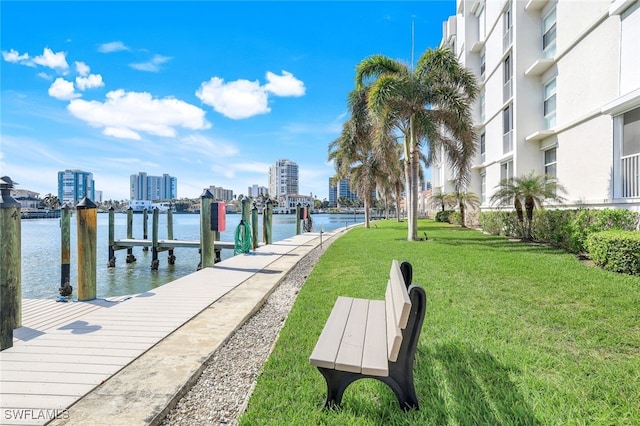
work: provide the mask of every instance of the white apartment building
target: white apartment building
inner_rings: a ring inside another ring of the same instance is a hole
[[[299,194],[299,173],[298,164],[287,159],[279,159],[269,168],[269,194],[271,197],[279,200],[283,197],[289,194]]]
[[[483,209],[491,208],[490,199],[501,179],[526,175],[532,171],[555,176],[566,189],[567,207],[622,207],[640,212],[640,0],[456,0],[456,14],[443,23],[443,45],[453,49],[460,62],[476,73],[480,86],[480,93],[474,111],[478,147],[469,190],[480,195]],[[453,191],[450,168],[443,161],[432,168],[433,191]]]

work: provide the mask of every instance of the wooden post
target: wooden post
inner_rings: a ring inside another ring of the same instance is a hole
[[[254,250],[258,247],[258,209],[254,202],[251,211],[251,218],[252,240],[252,246]]]
[[[296,206],[296,235],[300,235],[301,231],[301,225],[300,227],[301,217],[301,205],[299,202]]]
[[[115,241],[115,219],[114,214],[115,212],[113,206],[109,208],[108,216],[109,215],[108,219],[109,223],[108,236],[109,241],[108,260],[108,267],[116,267],[115,247],[114,249]]]
[[[77,292],[79,301],[92,300],[96,298],[96,291],[97,277],[96,273],[97,213],[97,206],[89,198],[85,197],[76,205],[77,217],[77,235],[78,279]]]
[[[70,284],[70,226],[71,210],[66,204],[61,211],[61,268],[60,295],[66,297],[71,295],[63,295],[63,289],[67,288]]]
[[[199,268],[213,267],[215,262],[214,241],[214,232],[211,228],[211,204],[214,197],[212,193],[206,188],[201,196],[200,217],[200,242],[201,260]]]
[[[263,213],[263,236],[265,244],[272,244],[272,224],[273,204],[270,198],[266,202],[265,210],[264,208]]]
[[[172,240],[174,239],[173,232],[173,213],[170,207],[167,213],[167,238],[168,240]],[[173,265],[175,264],[176,257],[175,257],[173,248],[171,248],[168,252],[168,264]]]
[[[3,176],[0,180],[0,351],[13,346],[13,330],[21,326],[21,229],[20,203],[11,197],[10,193],[15,183],[7,176]]]
[[[148,211],[146,207],[143,210],[143,239],[146,240],[148,239]],[[147,246],[143,246],[143,251],[148,251],[148,247]]]
[[[127,211],[127,239],[133,239],[133,210],[130,206]],[[133,254],[133,247],[128,247],[127,252],[126,263],[132,263],[137,260]]]
[[[157,270],[159,266],[158,253],[158,239],[159,217],[159,210],[157,207],[153,209],[152,218],[152,257],[151,270]]]

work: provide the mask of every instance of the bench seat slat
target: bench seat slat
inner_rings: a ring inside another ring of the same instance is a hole
[[[394,307],[391,287],[392,287],[391,281],[390,279],[388,284],[385,297],[386,317],[386,322],[385,326],[387,343],[387,356],[390,361],[395,362],[399,353],[402,341],[402,333],[395,316],[395,311]]]
[[[369,300],[356,298],[353,301],[338,353],[336,358],[335,367],[338,370],[357,373],[361,373],[361,367],[365,336]]]
[[[400,267],[400,266],[397,260],[393,260],[390,275],[391,286],[393,301],[393,306],[395,311],[395,315],[398,326],[402,329],[406,327],[411,309],[411,303]]]
[[[386,327],[385,302],[381,300],[370,300],[367,321],[367,327],[365,335],[364,350],[362,360],[362,373],[377,376],[389,376],[388,364],[387,343],[385,329]]]
[[[337,355],[343,335],[353,300],[353,298],[340,296],[336,301],[312,353],[310,357],[310,364],[319,367],[334,369]]]

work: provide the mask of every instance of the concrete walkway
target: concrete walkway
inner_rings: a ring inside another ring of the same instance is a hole
[[[239,255],[147,292],[117,303],[96,302],[57,303],[55,308],[45,309],[37,303],[24,311],[23,327],[14,332],[14,346],[0,353],[0,424],[53,425],[144,425],[161,423],[172,405],[195,383],[206,361],[229,336],[257,311],[283,278],[304,256],[321,243],[344,232],[344,228],[329,234],[308,233],[261,247],[251,254]]]

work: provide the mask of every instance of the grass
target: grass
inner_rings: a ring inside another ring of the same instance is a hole
[[[481,232],[428,221],[419,221],[419,235],[428,232],[428,242],[406,242],[406,224],[383,220],[370,229],[356,228],[333,243],[322,257],[301,290],[239,424],[246,425],[448,425],[640,425],[640,277],[621,275],[586,266],[573,256],[552,248],[485,235]],[[340,410],[332,411],[322,409],[327,390],[323,377],[307,360],[338,295],[383,299],[388,272],[393,258],[413,263],[415,283],[421,284],[427,292],[427,311],[415,361],[414,376],[421,410],[402,413],[392,391],[376,380],[360,380],[348,387]]]

